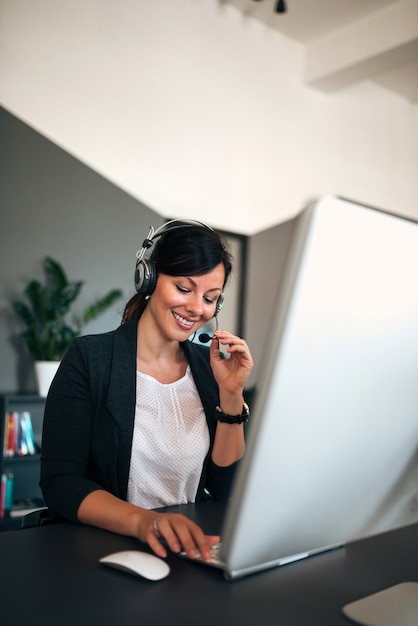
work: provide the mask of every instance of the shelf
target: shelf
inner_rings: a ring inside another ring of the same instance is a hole
[[[33,500],[27,500],[22,502],[16,503],[11,511],[7,513],[5,517],[0,522],[0,532],[3,532],[20,528],[24,517],[30,513],[37,510],[43,509],[45,505],[42,499],[35,499]]]
[[[13,474],[13,506],[11,514],[6,512],[5,520],[0,520],[0,530],[5,530],[10,528],[19,527],[21,516],[14,510],[23,503],[35,503],[37,508],[43,506],[42,492],[39,486],[40,472],[40,444],[42,436],[43,417],[45,405],[45,398],[32,394],[5,393],[0,395],[0,442],[4,442],[5,418],[9,413],[26,411],[30,413],[36,450],[35,454],[7,456],[0,455],[0,473]],[[28,512],[34,508],[32,504],[28,504]]]
[[[40,453],[36,453],[32,455],[28,455],[18,456],[18,455],[11,457],[3,457],[3,468],[20,464],[33,462],[34,463],[39,463],[40,459]]]

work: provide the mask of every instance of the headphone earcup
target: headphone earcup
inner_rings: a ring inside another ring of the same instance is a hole
[[[216,305],[215,314],[215,316],[217,316],[221,309],[223,305],[224,301],[224,296],[223,291],[218,298]]]
[[[136,291],[149,297],[153,292],[155,288],[157,280],[157,272],[155,264],[152,260],[146,259],[139,259],[136,264],[134,276],[134,280]]]

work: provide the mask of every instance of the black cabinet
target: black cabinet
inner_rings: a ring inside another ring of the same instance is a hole
[[[0,460],[0,468],[3,481],[5,477],[12,481],[12,508],[10,512],[6,511],[0,522],[0,530],[8,530],[20,526],[22,514],[32,509],[43,506],[42,494],[39,486],[40,468],[40,452],[45,399],[37,395],[19,394],[6,394],[0,394],[0,441],[3,445]],[[8,415],[22,415],[26,413],[29,415],[33,433],[34,449],[32,454],[11,449],[8,442],[7,429]]]

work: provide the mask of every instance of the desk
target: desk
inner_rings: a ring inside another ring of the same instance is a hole
[[[13,626],[135,626],[224,626],[236,624],[240,626],[329,626],[351,624],[341,613],[341,607],[346,603],[399,582],[418,580],[418,524],[354,543],[346,547],[232,582],[225,581],[221,571],[170,555],[168,561],[172,569],[168,578],[158,582],[149,582],[105,567],[98,562],[99,557],[114,551],[129,549],[145,549],[135,539],[124,537],[94,528],[65,522],[37,528],[9,531],[0,534],[0,555],[2,571],[0,590],[1,623]],[[200,504],[170,508],[192,516],[209,533],[217,533],[224,509],[219,503],[205,502]]]

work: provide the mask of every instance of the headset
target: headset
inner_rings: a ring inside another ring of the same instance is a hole
[[[147,251],[153,244],[156,239],[172,231],[194,226],[199,226],[207,229],[213,232],[212,228],[202,222],[191,220],[184,221],[175,219],[167,222],[156,230],[151,225],[148,234],[142,245],[142,247],[136,254],[136,263],[134,275],[134,282],[136,291],[148,297],[153,293],[156,285],[158,274],[155,262],[151,259],[145,259],[144,257]],[[218,298],[215,311],[214,317],[216,317],[223,306],[224,296],[223,291]]]

